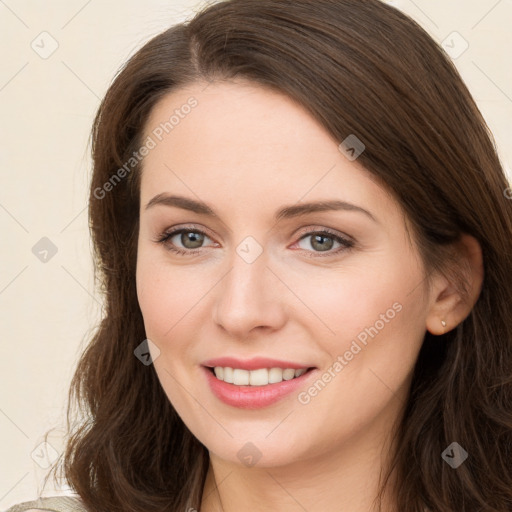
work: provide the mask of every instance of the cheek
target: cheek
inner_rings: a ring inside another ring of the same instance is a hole
[[[163,336],[174,325],[176,315],[186,298],[187,288],[182,288],[179,279],[169,280],[170,271],[147,250],[140,248],[137,263],[136,280],[139,305],[142,313],[147,334],[149,338],[153,337],[158,343]],[[180,290],[179,295],[176,291]]]
[[[137,293],[139,304],[143,317],[147,336],[154,339],[158,344],[162,344],[166,341],[183,338],[176,333],[191,332],[197,327],[197,320],[194,316],[198,310],[196,307],[214,281],[206,272],[200,270],[192,272],[186,264],[182,266],[169,264],[164,254],[142,248],[138,256],[136,273]]]
[[[312,287],[313,292],[309,305],[333,331],[316,338],[318,346],[328,354],[320,380],[325,380],[326,384],[315,383],[300,395],[299,402],[305,405],[309,422],[319,429],[331,429],[325,437],[331,439],[333,434],[342,438],[356,432],[368,425],[376,416],[399,405],[411,372],[415,364],[424,334],[423,312],[424,304],[419,286],[414,290],[409,284],[411,278],[418,277],[414,272],[403,275],[399,272],[387,274],[387,279],[376,280],[376,274],[371,272],[357,278],[346,276],[337,283],[322,287],[323,293]],[[325,421],[325,413],[329,411],[329,421]],[[316,318],[315,325],[321,325]]]
[[[423,270],[414,256],[402,253],[402,258],[381,257],[372,259],[371,265],[361,264],[357,266],[323,272],[296,280],[294,291],[308,310],[301,321],[307,326],[333,360],[349,351],[347,359],[359,361],[354,366],[370,363],[370,359],[378,360],[384,364],[397,364],[397,356],[412,365],[424,335],[424,325],[425,305],[422,295]]]
[[[160,332],[164,327],[161,323],[169,306],[168,299],[164,293],[165,288],[161,279],[161,274],[158,266],[150,264],[150,260],[145,255],[143,251],[138,254],[136,275],[137,295],[139,304],[143,317],[148,337],[154,336],[154,332]]]
[[[344,339],[353,336],[363,329],[379,320],[381,314],[392,308],[394,303],[403,296],[400,283],[396,282],[390,268],[384,269],[382,267],[380,272],[362,267],[358,268],[328,269],[321,273],[315,272],[307,278],[304,273],[300,279],[291,276],[290,280],[295,281],[294,292],[308,311],[304,318],[311,319],[316,319],[319,328],[334,339]],[[394,309],[388,313],[393,316]]]

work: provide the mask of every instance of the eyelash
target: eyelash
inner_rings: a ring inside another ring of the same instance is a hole
[[[325,255],[321,253],[324,251],[313,251],[302,249],[308,253],[311,253],[307,256],[312,258],[325,257],[336,255],[343,251],[347,251],[354,247],[355,243],[354,242],[343,237],[328,228],[323,228],[322,230],[316,231],[309,231],[301,235],[297,242],[312,235],[327,235],[327,237],[333,239],[341,244],[341,247],[334,250],[325,251]],[[209,238],[208,234],[203,231],[202,230],[190,227],[184,227],[171,231],[165,231],[154,240],[157,243],[165,245],[167,250],[179,255],[184,255],[184,256],[197,254],[203,247],[195,249],[182,249],[167,243],[171,238],[178,234],[191,232],[203,235]]]

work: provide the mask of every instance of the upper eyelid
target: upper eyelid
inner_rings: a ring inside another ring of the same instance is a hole
[[[329,228],[325,226],[313,225],[313,227],[307,227],[300,230],[295,236],[298,237],[295,243],[301,240],[305,237],[311,236],[316,233],[326,233],[334,238],[338,237],[344,241],[350,243],[355,244],[355,240],[350,236],[332,228]],[[186,225],[184,226],[178,226],[174,228],[167,229],[163,231],[161,236],[164,236],[169,239],[183,232],[199,232],[209,238],[216,243],[215,238],[210,235],[207,229],[196,227],[193,225]],[[193,252],[193,249],[188,249],[189,251]]]
[[[164,230],[161,234],[162,238],[164,236],[171,238],[181,233],[186,232],[197,232],[203,234],[211,240],[215,242],[214,237],[212,237],[206,229],[189,226],[179,226],[177,227]]]
[[[330,232],[334,235],[338,235],[345,238],[352,239],[349,235],[339,231],[336,229],[325,226],[317,225],[312,225],[312,227],[301,228],[296,235],[297,236],[308,234],[315,232],[321,232],[325,231]],[[174,234],[177,232],[185,230],[190,231],[196,231],[204,234],[212,238],[216,238],[208,233],[211,233],[207,228],[199,227],[192,225],[184,225],[182,226],[178,225],[178,226],[166,229],[162,231],[162,234]]]

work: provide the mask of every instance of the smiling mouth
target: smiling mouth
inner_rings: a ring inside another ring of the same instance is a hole
[[[228,383],[241,386],[266,386],[270,384],[276,384],[285,381],[295,379],[314,369],[313,367],[309,368],[294,369],[290,368],[262,368],[253,370],[249,370],[227,367],[215,366],[217,367],[205,367],[219,380]]]

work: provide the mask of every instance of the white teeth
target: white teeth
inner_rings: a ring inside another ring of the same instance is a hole
[[[233,369],[228,367],[227,367],[223,369],[223,380],[228,383],[233,383]]]
[[[294,378],[299,377],[308,370],[304,368],[300,369],[264,368],[250,371],[241,369],[234,369],[230,367],[215,367],[214,372],[217,378],[225,382],[237,385],[241,385],[262,386],[270,384],[282,382],[284,380],[290,380]]]
[[[268,384],[269,380],[269,373],[268,369],[259,369],[248,372],[249,376],[249,384],[253,386],[259,386]]]
[[[269,383],[278,383],[282,381],[283,379],[283,370],[280,368],[271,368],[269,371]]]
[[[285,369],[283,372],[283,379],[286,380],[290,380],[294,378],[295,376],[295,370],[293,369]]]
[[[249,371],[241,369],[233,369],[233,384],[238,385],[249,385]]]

